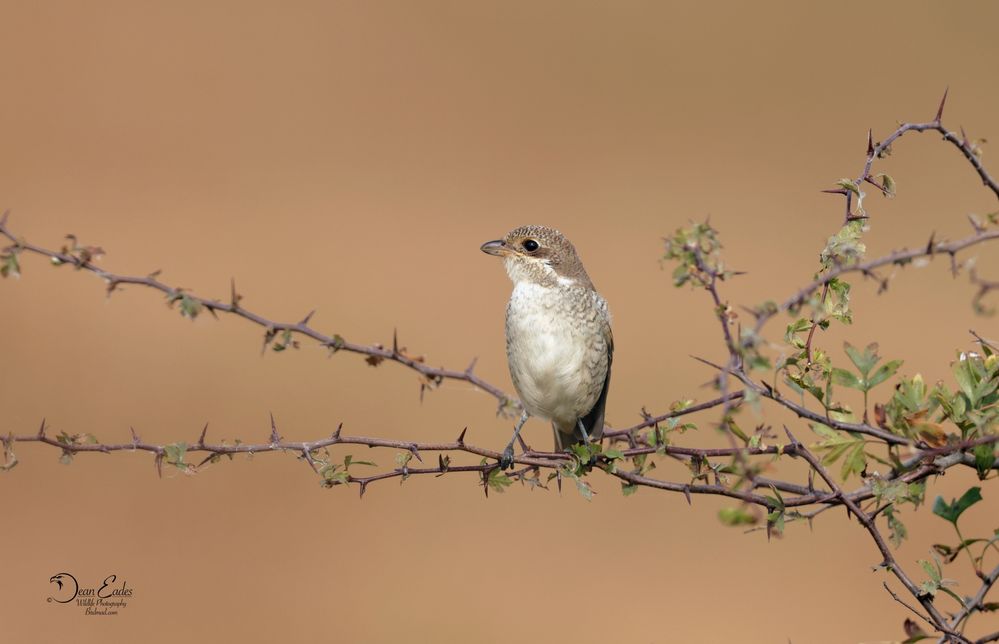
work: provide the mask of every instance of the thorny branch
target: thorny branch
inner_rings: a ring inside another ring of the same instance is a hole
[[[90,272],[104,280],[108,297],[122,285],[137,285],[165,293],[169,304],[180,302],[183,314],[194,318],[203,309],[217,317],[217,313],[226,313],[240,317],[265,329],[264,348],[276,342],[282,349],[291,344],[293,335],[308,337],[333,352],[343,351],[367,356],[369,364],[376,365],[385,360],[397,363],[415,371],[423,377],[423,387],[434,388],[447,379],[467,382],[484,391],[498,400],[501,408],[519,409],[519,403],[499,388],[474,374],[475,361],[462,371],[428,366],[423,356],[410,356],[394,336],[392,347],[386,348],[380,344],[366,345],[347,341],[338,334],[326,335],[309,325],[315,311],[310,312],[297,322],[281,322],[272,320],[243,306],[242,297],[237,291],[233,279],[229,302],[199,296],[183,288],[169,285],[158,279],[160,270],[145,276],[117,275],[93,263],[104,251],[94,247],[65,247],[59,252],[29,243],[15,235],[8,227],[9,212],[5,212],[0,218],[0,235],[11,241],[16,252],[27,252],[49,258],[55,265],[68,264]],[[67,236],[76,245],[75,236]]]
[[[865,261],[856,246],[843,253],[832,241],[823,254],[823,266],[812,281],[783,301],[749,309],[756,319],[751,328],[742,327],[721,292],[722,283],[738,274],[722,265],[715,231],[704,223],[667,241],[667,259],[680,260],[682,271],[673,275],[677,286],[688,282],[709,293],[728,356],[724,366],[697,358],[717,371],[718,397],[704,402],[679,401],[659,416],[642,411],[643,421],[624,429],[606,429],[601,442],[558,453],[535,451],[523,442],[511,473],[499,469],[500,452],[465,442],[467,427],[453,442],[413,442],[342,434],[342,424],[325,438],[302,441],[285,440],[272,417],[267,442],[207,442],[207,424],[195,441],[164,444],[145,442],[132,430],[130,442],[102,443],[88,433],[53,433],[44,421],[35,433],[0,435],[5,457],[0,469],[8,470],[18,463],[14,448],[19,443],[36,443],[60,449],[64,462],[81,453],[143,452],[151,455],[160,476],[165,465],[190,475],[224,458],[267,452],[287,452],[302,460],[326,486],[356,485],[362,497],[371,482],[428,474],[475,473],[487,496],[518,481],[532,488],[570,481],[588,498],[594,493],[586,479],[595,468],[619,480],[626,495],[642,487],[680,493],[690,502],[694,495],[714,495],[741,503],[719,515],[731,525],[754,525],[764,512],[768,536],[781,533],[786,521],[810,521],[830,508],[844,506],[869,534],[881,557],[879,566],[894,575],[920,608],[908,604],[885,582],[889,595],[932,627],[943,641],[971,643],[964,633],[971,615],[999,607],[985,598],[999,581],[999,565],[987,573],[981,571],[986,551],[972,560],[982,583],[975,594],[962,600],[948,590],[939,575],[920,585],[903,568],[888,544],[901,537],[895,506],[921,503],[925,481],[958,466],[975,470],[981,480],[997,477],[996,432],[988,381],[965,395],[977,397],[982,414],[960,426],[960,435],[925,426],[929,412],[918,410],[889,419],[884,407],[875,406],[876,424],[869,422],[866,403],[861,421],[830,400],[833,377],[826,353],[816,348],[817,333],[839,314],[832,300],[843,295],[842,278],[854,274],[877,281],[880,293],[889,285],[878,269],[905,266],[920,258],[948,257],[955,276],[961,267],[956,255],[972,247],[999,239],[999,217],[990,215],[988,223],[971,217],[973,234],[957,241],[935,240]],[[29,243],[10,231],[6,212],[0,219],[0,235],[13,242],[0,254],[0,274],[18,274],[22,252],[47,257],[55,265],[68,264],[104,279],[109,295],[122,285],[135,285],[161,292],[189,318],[205,311],[238,316],[264,329],[264,346],[280,351],[296,344],[295,336],[308,337],[330,350],[362,354],[372,366],[388,359],[420,374],[421,394],[449,380],[467,381],[498,400],[500,412],[515,412],[520,403],[473,373],[474,363],[462,371],[431,367],[399,346],[363,345],[317,331],[310,323],[312,312],[298,322],[277,322],[244,307],[233,283],[229,302],[202,297],[159,280],[158,272],[142,277],[112,273],[94,263],[103,250],[73,244],[56,251]],[[846,211],[842,241],[846,246],[860,238],[869,216],[862,207],[862,186],[873,185],[885,196],[894,195],[894,181],[885,174],[871,174],[875,162],[890,153],[892,144],[907,133],[934,131],[959,150],[988,189],[999,198],[999,186],[981,163],[979,145],[941,125],[946,92],[933,121],[902,124],[879,144],[869,132],[866,160],[860,175],[830,191],[844,196]],[[803,332],[799,381],[786,376],[790,361],[777,366],[772,384],[752,374],[764,366],[762,328],[780,313],[811,309],[788,333]],[[761,424],[750,436],[735,422],[740,410],[768,400],[826,433],[826,440],[806,447],[785,426],[786,443]],[[695,448],[675,444],[684,431],[694,426],[689,417],[720,407],[728,448]],[[376,466],[340,452],[351,446],[394,451],[395,467],[369,474],[359,468]],[[803,460],[809,467],[805,483],[765,477],[773,461],[785,456]],[[861,483],[848,491],[827,468],[846,448],[860,455],[860,464],[845,465],[841,480],[858,473]],[[972,269],[969,276],[977,291],[972,304],[978,313],[990,313],[983,301],[999,284],[982,278]],[[671,480],[651,476],[658,456],[672,459],[688,472]],[[934,506],[934,513],[957,525],[957,516],[976,501]],[[948,615],[938,604],[937,590],[956,598],[961,608]],[[880,471],[868,471],[869,444],[884,449],[883,457],[870,456],[886,467]],[[995,344],[972,332],[983,353],[999,363]],[[781,370],[798,399],[780,392],[777,379]],[[827,382],[825,391],[808,389],[812,373]],[[866,386],[869,374],[861,372],[862,380],[837,374],[840,381]],[[806,389],[823,404],[820,411],[809,407],[805,401]],[[478,457],[479,462],[451,463],[451,456]],[[887,540],[877,522],[884,517],[891,532]],[[977,642],[999,641],[999,632],[980,637]],[[952,420],[961,414],[941,407]],[[436,465],[423,459],[436,453]],[[950,400],[939,392],[939,406]],[[962,541],[956,551],[972,547]],[[976,353],[966,359],[983,361]]]

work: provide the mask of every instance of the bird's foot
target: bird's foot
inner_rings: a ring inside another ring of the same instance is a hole
[[[511,468],[514,462],[514,455],[513,446],[509,445],[503,452],[499,461],[499,465],[502,471]]]

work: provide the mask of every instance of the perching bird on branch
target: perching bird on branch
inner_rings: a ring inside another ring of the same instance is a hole
[[[572,244],[557,230],[542,226],[525,226],[511,231],[504,239],[487,242],[480,247],[483,252],[503,258],[505,267],[514,287],[506,312],[506,346],[511,377],[524,407],[524,411],[503,454],[501,465],[505,468],[512,464],[514,443],[528,417],[534,416],[552,421],[556,450],[564,450],[576,442],[598,439],[602,436],[613,351],[613,340],[607,303],[596,291]]]

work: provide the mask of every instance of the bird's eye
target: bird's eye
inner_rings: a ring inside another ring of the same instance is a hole
[[[523,248],[528,252],[534,252],[538,250],[540,246],[538,242],[532,239],[528,239],[522,242]]]

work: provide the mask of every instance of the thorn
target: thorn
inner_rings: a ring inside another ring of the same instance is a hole
[[[200,470],[200,468],[210,461],[219,454],[213,452],[201,460],[194,468],[196,470]]]
[[[980,234],[984,232],[984,228],[978,223],[973,215],[969,213],[967,217],[974,230],[976,234]]]
[[[884,187],[869,176],[863,178],[865,182],[870,184],[874,186],[881,191],[881,193],[887,196],[888,192]]]
[[[234,278],[231,278],[231,293],[230,304],[233,310],[237,310],[239,307],[239,302],[242,298],[237,292],[236,290]]]
[[[488,477],[489,473],[489,469],[483,469],[481,473],[482,483],[485,497],[488,499],[489,493]]]
[[[529,447],[524,440],[522,436],[519,433],[517,436],[522,452],[526,453],[530,451]]]
[[[692,355],[690,355],[691,358],[706,365],[710,366],[720,371],[724,371],[726,369],[720,366],[705,359]]]
[[[160,478],[162,478],[162,468],[163,452],[157,452],[155,459],[155,466],[157,470],[158,476]]]
[[[393,355],[399,355],[397,337],[397,329],[393,328],[393,347],[392,349]]]
[[[826,189],[819,191],[821,192],[831,194],[837,194],[845,196],[849,194],[847,190],[843,189]]]
[[[959,129],[960,129],[961,134],[962,138],[962,146],[967,147],[971,146],[967,136],[962,124]]]
[[[466,434],[467,430],[467,425],[462,431],[456,441],[458,445],[464,445],[464,438]]]
[[[935,237],[935,231],[933,231],[930,237],[926,247],[926,253],[932,257],[934,255]]]
[[[472,375],[473,370],[476,365],[478,359],[477,357],[473,357],[468,367],[466,368],[465,373],[468,375]]]
[[[315,313],[317,311],[313,310],[312,310],[301,320],[299,324],[303,326],[306,326]]]
[[[791,433],[788,427],[784,424],[784,429],[787,436],[790,441],[792,446],[794,446],[797,450],[799,443],[795,437]]]
[[[561,472],[560,470],[556,470],[556,474],[557,488],[559,493],[561,494],[562,490],[562,477]]]
[[[208,427],[208,422],[206,422],[201,433],[198,441],[198,445],[200,446],[204,446],[204,441]]]
[[[336,429],[331,436],[332,439],[339,439],[343,425],[343,424],[344,423],[340,422],[337,427]]]
[[[941,100],[934,120],[936,123],[940,123],[944,109],[949,90],[949,85],[945,90]]]
[[[45,436],[46,422],[45,418],[43,418],[40,425],[37,436],[39,437],[37,438],[44,438]]]
[[[0,215],[0,229],[5,228],[7,223],[10,212],[10,209],[5,209],[2,215]]]
[[[688,505],[692,506],[692,501],[690,492],[689,485],[685,485],[683,489],[684,494],[688,503]]]
[[[271,429],[270,440],[272,444],[280,442],[280,437],[277,430],[275,420],[272,413],[270,415]]]
[[[868,158],[872,158],[875,152],[874,147],[872,135],[872,129],[869,128],[868,137],[867,148],[867,152]]]
[[[409,446],[409,450],[418,461],[422,464],[423,462],[422,458],[416,445],[417,444],[412,444]]]
[[[996,346],[985,339],[981,336],[974,330],[970,329],[969,331],[982,346],[987,346],[995,350],[999,351]]]
[[[367,485],[367,481],[360,481],[359,484],[359,498],[363,498],[364,495],[366,490]]]

